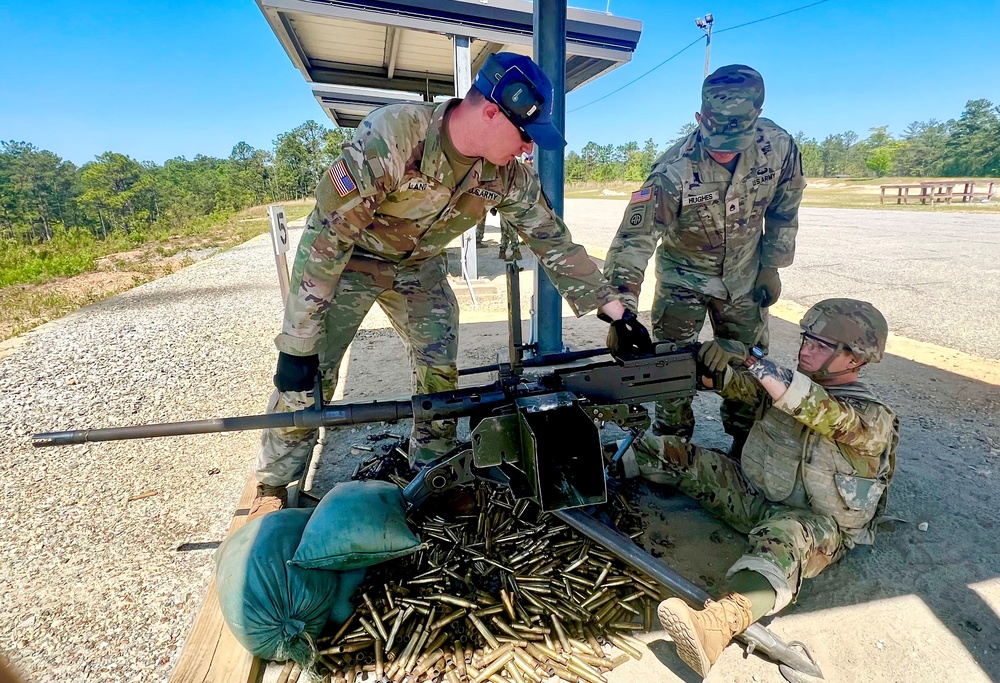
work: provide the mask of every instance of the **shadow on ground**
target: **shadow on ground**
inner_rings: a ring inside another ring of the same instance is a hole
[[[997,461],[1000,433],[996,387],[892,355],[867,371],[867,379],[900,415],[902,430],[896,475],[887,512],[905,521],[885,525],[873,547],[857,547],[845,559],[805,585],[800,601],[783,612],[781,619],[813,613],[826,611],[911,596],[918,598],[954,637],[979,669],[991,678],[1000,680],[1000,627],[997,580],[1000,575],[1000,539],[996,527]],[[648,521],[645,548],[712,593],[719,591],[727,568],[746,549],[745,538],[717,522],[690,500],[666,489],[643,493],[637,503]],[[365,400],[408,393],[410,372],[402,344],[391,332],[380,330],[353,347],[344,400]],[[330,432],[312,479],[313,492],[320,494],[351,475],[357,459],[349,454],[351,445],[364,441],[365,434],[388,429],[385,424]],[[506,322],[476,322],[461,325],[460,368],[489,362],[506,345]],[[728,448],[728,437],[722,432],[716,395],[703,393],[694,401],[698,422],[695,440],[709,447]],[[576,349],[601,346],[606,327],[592,316],[564,320],[564,342]],[[798,341],[798,327],[772,318],[772,358],[790,366]],[[657,657],[680,677],[688,675],[669,645],[661,641],[650,644]],[[894,625],[908,655],[916,657],[917,645],[906,642],[907,624]],[[844,624],[858,638],[864,638],[865,620],[852,617]],[[823,642],[823,649],[839,660],[842,642]],[[464,386],[489,383],[491,376],[463,377]],[[387,427],[402,436],[409,428],[401,422]],[[848,665],[840,661],[821,661],[828,670]],[[887,669],[879,680],[904,680]],[[950,657],[966,657],[951,647]],[[928,522],[927,531],[918,530],[921,522]]]

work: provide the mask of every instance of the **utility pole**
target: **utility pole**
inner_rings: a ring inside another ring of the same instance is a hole
[[[710,72],[710,55],[711,45],[712,27],[714,22],[714,18],[713,14],[709,13],[703,18],[700,17],[695,19],[696,26],[706,32],[706,49],[705,56],[704,77],[707,78]]]

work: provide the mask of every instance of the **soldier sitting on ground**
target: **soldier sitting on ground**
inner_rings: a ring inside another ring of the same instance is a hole
[[[675,597],[662,602],[658,609],[659,619],[675,643],[681,659],[704,677],[733,637],[764,616],[776,613],[795,599],[805,579],[814,577],[856,544],[872,544],[878,515],[883,511],[895,464],[899,422],[894,414],[857,376],[863,366],[882,360],[888,331],[885,319],[870,303],[849,299],[828,299],[813,306],[801,320],[802,334],[796,371],[751,354],[741,342],[719,339],[703,345],[699,354],[705,385],[715,387],[723,397],[748,403],[758,414],[743,449],[741,464],[721,452],[691,445],[663,448],[663,441],[652,436],[636,444],[636,461],[644,478],[678,487],[736,529],[749,534],[750,550],[729,569],[726,596],[698,611]]]

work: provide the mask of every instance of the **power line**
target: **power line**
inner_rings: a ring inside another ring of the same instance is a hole
[[[701,36],[677,52],[639,76],[613,91],[599,98],[568,111],[567,113],[572,113],[597,103],[623,90],[666,64],[702,40]],[[819,0],[812,3],[731,27],[716,30],[715,33],[720,33],[735,30],[797,12],[823,4],[831,0]]]
[[[717,30],[716,33],[720,33],[734,30],[783,16],[807,9],[827,2],[830,0],[819,0],[816,2],[795,8],[779,13],[731,27]]]
[[[672,60],[702,40],[700,36],[677,52],[636,78],[615,90],[599,98],[588,103],[572,109],[567,113],[572,113],[596,103],[613,95],[643,78]]]

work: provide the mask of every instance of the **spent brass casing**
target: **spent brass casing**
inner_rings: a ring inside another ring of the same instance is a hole
[[[486,641],[492,648],[497,648],[499,644],[494,635],[482,621],[473,613],[469,613],[466,617],[480,633]]]
[[[374,645],[375,665],[375,674],[377,679],[381,679],[384,674],[384,661],[383,644],[381,640],[376,640]]]
[[[319,654],[323,655],[330,654],[337,654],[358,652],[372,646],[375,640],[370,638],[364,641],[343,644],[320,650]]]
[[[504,667],[515,683],[525,683],[525,681],[521,671],[517,665],[516,660],[512,655],[511,661]]]
[[[513,660],[513,654],[508,652],[495,660],[489,665],[480,671],[478,676],[474,679],[475,683],[482,683],[503,669],[509,662]]]
[[[642,659],[642,652],[617,634],[607,634],[606,639],[620,649],[635,659]]]
[[[336,643],[344,634],[358,615],[358,613],[356,609],[344,622],[338,630],[329,640],[329,642]]]
[[[381,635],[378,630],[373,623],[364,617],[359,617],[359,622],[368,634],[371,636],[373,640],[377,640],[381,638]]]
[[[565,652],[569,652],[571,648],[568,637],[558,615],[552,612],[549,616],[557,637],[564,651]]]
[[[379,635],[383,640],[387,640],[387,632],[381,620],[379,613],[376,609],[372,600],[366,591],[362,594],[362,598],[369,610],[376,629]]]
[[[385,646],[387,651],[391,649],[401,626],[415,611],[413,606],[407,606],[405,610],[396,617],[393,623]]]
[[[612,562],[608,561],[604,566],[594,584],[594,587],[597,588],[601,586],[601,585],[607,577],[610,571],[612,566]]]
[[[607,679],[597,671],[585,662],[577,655],[570,655],[567,667],[570,671],[576,673],[591,683],[607,683]]]
[[[466,608],[461,608],[440,618],[430,625],[431,630],[437,630],[463,617],[467,614]]]
[[[427,597],[428,600],[435,600],[444,603],[473,610],[478,608],[478,604],[472,601],[445,594],[436,594]]]

